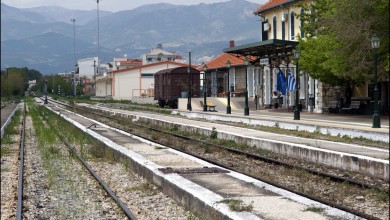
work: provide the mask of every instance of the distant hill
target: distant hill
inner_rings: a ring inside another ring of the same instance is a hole
[[[202,4],[190,6],[185,6],[166,4],[158,4],[146,5],[132,10],[122,11],[115,13],[100,11],[99,29],[100,37],[100,52],[102,62],[112,61],[114,57],[122,57],[125,53],[129,57],[139,57],[144,53],[149,51],[158,44],[162,43],[165,50],[174,51],[186,58],[189,50],[193,52],[193,60],[203,56],[215,56],[222,52],[222,49],[228,47],[229,40],[235,40],[237,45],[257,41],[260,35],[258,18],[252,13],[259,5],[242,0],[232,0],[228,2],[209,4]],[[70,22],[70,18],[76,18],[76,58],[83,58],[97,56],[97,29],[96,10],[89,11],[75,10],[70,10],[58,7],[42,7],[27,9],[19,9],[8,6],[2,3],[1,14],[1,67],[12,66],[35,68],[44,73],[60,72],[73,70],[74,65],[73,42],[73,23]]]

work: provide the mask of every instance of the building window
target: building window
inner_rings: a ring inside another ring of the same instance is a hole
[[[160,63],[161,59],[160,56],[159,58],[158,56],[157,61],[159,61]]]
[[[277,29],[276,16],[274,16],[273,19],[273,38],[276,39],[277,39]]]
[[[152,58],[147,58],[147,61],[150,62],[152,61]]]
[[[282,22],[282,40],[285,40],[285,22]]]
[[[301,18],[301,29],[300,27],[301,31],[301,38],[304,38],[304,32],[302,28],[303,28],[304,24],[303,20]],[[301,9],[300,14],[303,15],[304,13],[304,9]]]
[[[291,40],[294,40],[295,36],[295,29],[294,31],[295,27],[294,29],[295,17],[294,12],[291,12],[290,16],[291,16],[290,22],[291,26]]]
[[[268,40],[269,32],[268,30],[264,30],[264,26],[266,26],[263,24],[267,24],[268,26],[269,22],[268,24],[268,19],[267,19],[263,22],[262,23],[262,41]]]

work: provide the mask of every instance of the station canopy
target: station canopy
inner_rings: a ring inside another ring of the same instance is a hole
[[[293,49],[298,45],[298,42],[294,41],[281,40],[277,39],[272,39],[270,40],[262,41],[243,45],[224,49],[223,52],[228,53],[241,58],[243,57],[252,57],[252,63],[258,63],[260,59],[266,58],[270,58],[270,60],[276,61],[286,60],[284,61],[288,62],[290,56],[292,56]]]

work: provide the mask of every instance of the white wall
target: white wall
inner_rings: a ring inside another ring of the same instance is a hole
[[[94,73],[94,62],[95,60],[95,64],[98,65],[98,59],[97,57],[93,57],[91,58],[80,59],[78,60],[79,72],[79,77],[86,77],[90,79],[93,79]]]
[[[113,84],[114,86],[114,94],[112,94],[114,100],[131,100],[133,96],[141,96],[141,94],[146,92],[146,90],[150,88],[155,88],[151,87],[154,82],[154,74],[160,70],[178,67],[183,66],[178,64],[172,63],[160,63],[158,64],[141,66],[137,68],[130,69],[123,72],[119,72],[114,74]],[[147,76],[141,77],[142,74],[153,74],[152,76]]]

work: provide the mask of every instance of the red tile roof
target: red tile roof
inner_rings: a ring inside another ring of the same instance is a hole
[[[255,14],[260,13],[264,11],[285,3],[292,2],[292,0],[269,0],[269,1],[258,8],[254,11]]]
[[[141,65],[142,64],[142,60],[135,59],[124,61],[117,61],[120,62],[120,65],[124,65],[137,64]]]
[[[243,59],[238,58],[230,54],[226,53],[223,53],[218,56],[214,58],[206,64],[209,70],[210,69],[224,68],[226,67],[226,63],[229,59],[231,63],[231,66],[238,65],[243,65],[244,62]]]
[[[229,60],[231,62],[231,66],[237,66],[244,65],[244,57],[240,57],[240,58],[227,53],[223,53],[213,59],[207,63],[206,64],[208,69],[226,68],[226,62]],[[200,69],[203,69],[203,65],[202,66],[201,64]]]

